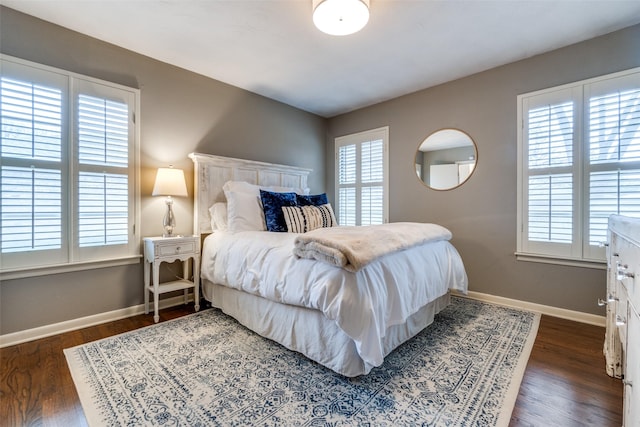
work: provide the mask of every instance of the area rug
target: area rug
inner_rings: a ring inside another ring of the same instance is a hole
[[[386,357],[384,364],[365,376],[351,379],[338,375],[308,359],[250,331],[216,309],[209,309],[189,316],[64,350],[89,426],[394,426],[418,425],[429,426],[507,426],[539,324],[540,315],[463,298],[452,297],[452,304],[436,316],[434,323]]]

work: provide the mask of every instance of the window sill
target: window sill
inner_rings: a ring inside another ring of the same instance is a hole
[[[58,274],[102,268],[134,264],[140,263],[141,255],[135,255],[121,258],[100,260],[76,263],[73,263],[35,267],[26,267],[15,269],[6,269],[0,270],[0,282],[4,280],[9,280],[40,276],[54,274]]]
[[[588,268],[606,270],[607,266],[606,261],[586,260],[579,259],[561,258],[537,254],[517,252],[515,253],[517,261],[533,262],[568,266]]]

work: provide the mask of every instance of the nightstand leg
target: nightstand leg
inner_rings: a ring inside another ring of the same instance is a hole
[[[199,304],[200,296],[199,298],[200,282],[199,274],[200,266],[200,259],[197,254],[193,259],[193,271],[194,289],[194,293],[195,311],[199,311],[200,306]]]
[[[144,310],[145,314],[149,314],[149,295],[150,273],[150,264],[145,258],[144,265]]]
[[[183,261],[183,279],[187,280],[189,279],[188,272],[188,259]],[[184,303],[185,305],[188,304],[188,289],[184,289]]]
[[[153,271],[154,305],[154,321],[156,324],[159,320],[159,316],[158,312],[159,308],[159,270],[160,262],[154,262],[152,267]]]

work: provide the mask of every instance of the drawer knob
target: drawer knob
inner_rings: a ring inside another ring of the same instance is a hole
[[[611,303],[615,302],[619,300],[618,298],[613,296],[610,294],[609,293],[606,300],[599,298],[598,301],[598,305],[600,306],[604,306],[610,303]]]
[[[180,252],[181,248],[182,247],[178,246],[176,248],[176,252]]]
[[[623,280],[626,278],[634,278],[635,274],[627,271],[628,269],[628,265],[617,262],[617,280]]]
[[[615,322],[617,327],[618,326],[623,326],[627,323],[625,318],[624,318],[620,315],[616,315]]]

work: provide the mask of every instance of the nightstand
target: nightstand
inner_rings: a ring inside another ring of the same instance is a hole
[[[159,322],[158,308],[159,304],[159,294],[180,290],[184,290],[185,305],[188,301],[188,290],[194,288],[195,311],[199,311],[199,278],[200,256],[200,241],[198,236],[183,236],[179,237],[152,237],[144,238],[144,274],[145,314],[149,314],[149,292],[153,292],[154,322]],[[159,283],[159,271],[161,262],[173,262],[178,260],[183,261],[183,278],[174,281]],[[189,280],[188,271],[189,259],[193,259],[193,281]],[[152,270],[152,282],[150,285],[150,270]]]

